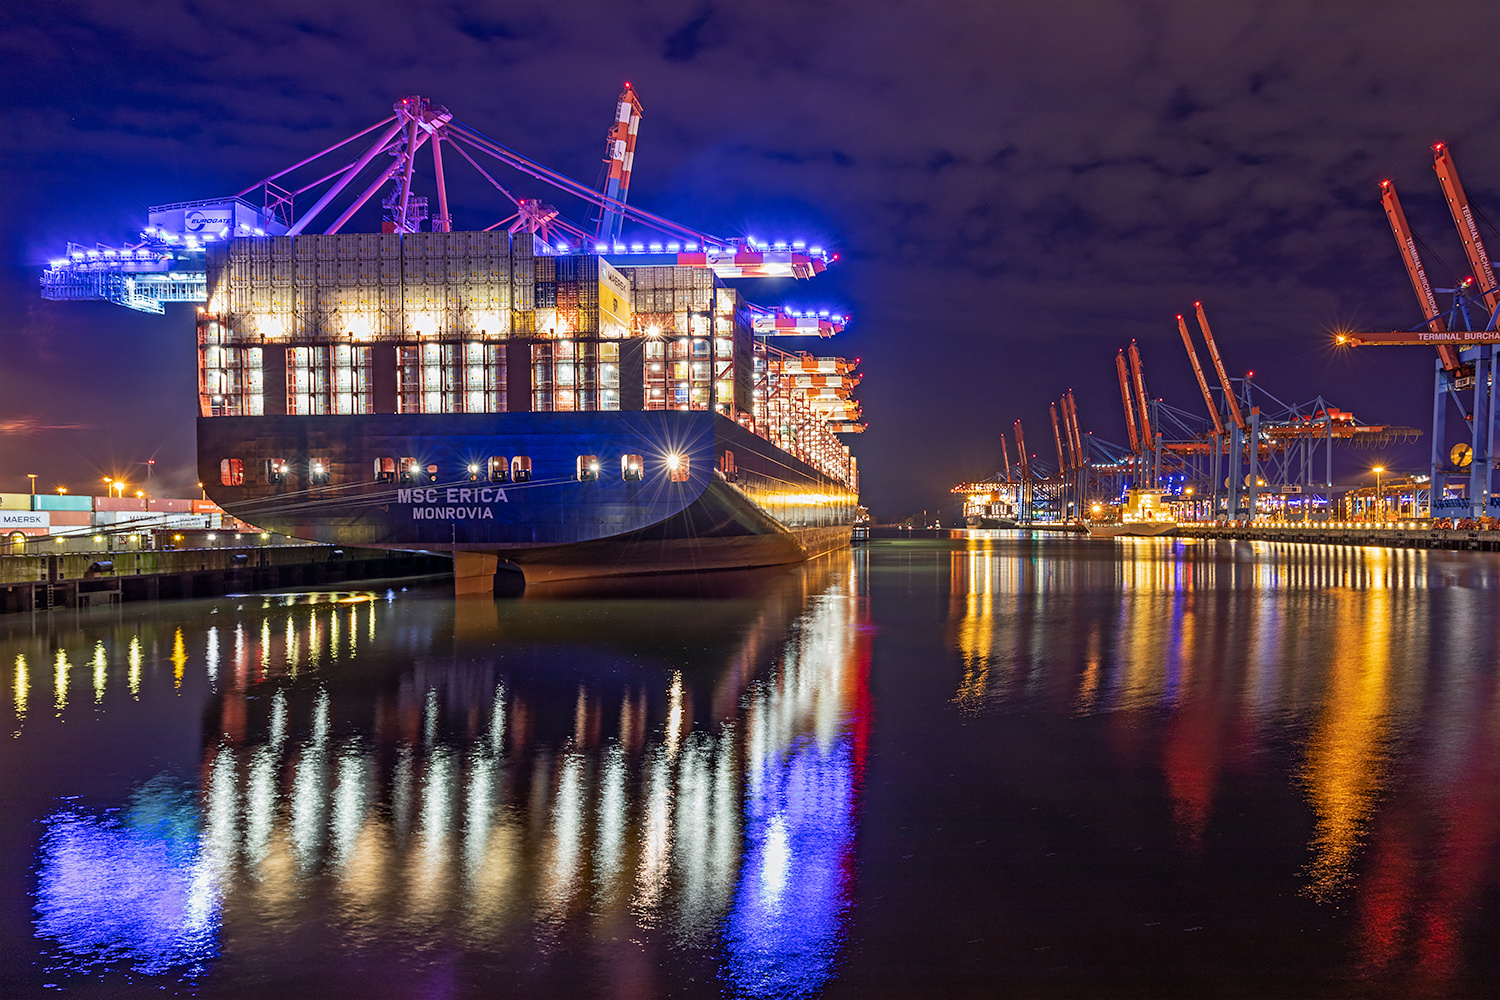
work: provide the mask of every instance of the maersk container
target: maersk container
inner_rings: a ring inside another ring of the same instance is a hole
[[[56,494],[40,494],[31,498],[32,502],[30,509],[41,511],[89,511],[94,509],[93,502],[98,498],[82,495]]]

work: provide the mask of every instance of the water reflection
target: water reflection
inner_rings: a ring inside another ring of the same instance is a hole
[[[575,947],[580,935],[599,944],[601,982],[618,983],[610,955],[686,946],[712,956],[728,989],[741,995],[794,996],[814,992],[832,974],[850,901],[858,777],[868,730],[868,649],[850,555],[765,579],[740,601],[668,602],[680,647],[645,644],[637,604],[623,600],[460,605],[443,598],[323,595],[219,605],[211,627],[106,635],[94,645],[91,710],[108,713],[202,688],[207,705],[198,789],[146,782],[123,811],[70,805],[53,813],[40,849],[36,934],[49,944],[58,971],[117,961],[137,973],[200,976],[226,956],[274,939],[295,953],[298,927],[328,924],[352,947],[397,947],[402,955],[456,947],[490,956]],[[72,642],[56,637],[56,710],[68,719]],[[26,735],[25,657],[15,667],[15,726]],[[129,647],[128,702],[123,696],[109,649]]]
[[[1493,558],[1441,552],[1322,546],[1140,540],[1041,542],[1001,536],[968,538],[948,552],[949,633],[960,667],[953,703],[965,715],[1037,709],[1110,717],[1132,730],[1154,732],[1173,823],[1186,850],[1202,852],[1224,784],[1275,740],[1296,739],[1295,774],[1313,821],[1300,888],[1319,903],[1338,908],[1352,900],[1361,916],[1362,960],[1369,975],[1413,967],[1422,990],[1440,990],[1462,961],[1462,942],[1481,884],[1496,874],[1500,834],[1500,693],[1490,657],[1500,645],[1493,611],[1500,566]],[[1133,735],[1116,740],[1117,753],[1140,754],[1152,744]]]

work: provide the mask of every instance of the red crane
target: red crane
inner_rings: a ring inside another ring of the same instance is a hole
[[[1069,466],[1064,454],[1064,449],[1060,432],[1057,406],[1054,402],[1050,406],[1051,420],[1059,460],[1058,471],[1061,476]]]
[[[1023,437],[1021,421],[1017,419],[1014,424],[1014,428],[1018,450],[1020,470],[1023,482],[1028,482],[1030,478],[1029,464]]]
[[[1004,460],[1005,480],[1007,483],[1011,481],[1011,469],[1009,460],[1007,439],[1002,435],[1001,441],[1002,447],[1002,455]]]
[[[1238,399],[1232,390],[1226,371],[1200,301],[1195,303],[1196,316],[1225,395],[1231,417],[1238,428],[1243,432],[1245,428],[1245,422],[1239,407]]]
[[[1125,416],[1130,447],[1132,454],[1139,455],[1141,451],[1137,428],[1124,351],[1117,352],[1117,371]]]
[[[1222,439],[1224,429],[1220,415],[1211,395],[1211,392],[1183,316],[1179,314],[1177,318],[1180,333],[1214,427],[1216,441]]]
[[[1398,197],[1391,180],[1382,180],[1381,185],[1381,201],[1416,295],[1430,331],[1435,334],[1444,334],[1447,330],[1429,280],[1419,257],[1414,236],[1408,224]],[[1445,369],[1451,373],[1461,365],[1454,348],[1446,344],[1437,344],[1437,351]]]
[[[1072,391],[1068,390],[1064,398],[1065,407],[1064,412],[1066,424],[1070,429],[1071,440],[1075,457],[1074,462],[1075,467],[1081,467],[1085,461],[1078,421],[1076,403]]]
[[[1144,383],[1143,370],[1139,352],[1136,343],[1132,341],[1128,352],[1137,405],[1141,431],[1141,443],[1143,451],[1150,450],[1154,447],[1154,434],[1150,419]]]

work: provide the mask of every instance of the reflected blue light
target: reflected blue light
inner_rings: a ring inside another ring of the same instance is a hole
[[[71,807],[49,816],[40,849],[35,908],[35,936],[53,941],[79,967],[122,961],[142,975],[178,970],[191,977],[204,973],[217,951],[219,908],[213,880],[200,856],[197,813],[192,793],[163,779],[154,779],[137,792],[125,817],[97,816]]]
[[[781,762],[767,761],[758,793],[750,793],[746,806],[748,849],[724,937],[729,956],[724,973],[734,995],[749,997],[802,997],[816,994],[833,974],[850,900],[855,814],[853,755],[847,734],[825,752],[813,740],[805,740]]]

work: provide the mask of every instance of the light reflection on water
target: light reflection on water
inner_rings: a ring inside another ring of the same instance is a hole
[[[1188,851],[1200,851],[1234,756],[1242,760],[1292,736],[1299,762],[1292,774],[1314,819],[1300,890],[1331,909],[1354,904],[1363,922],[1357,950],[1366,976],[1415,962],[1420,989],[1442,991],[1462,960],[1459,944],[1485,874],[1494,877],[1500,840],[1500,692],[1495,668],[1500,567],[1492,557],[1445,552],[1262,543],[1191,543],[1160,539],[1070,542],[1059,559],[1059,546],[979,534],[949,551],[950,633],[962,667],[952,703],[971,717],[1049,706],[1081,715],[1163,716],[1160,765],[1180,838]],[[1415,843],[1414,799],[1437,807],[1436,846]],[[1402,773],[1417,759],[1425,773]]]
[[[220,603],[208,628],[180,625],[125,636],[128,625],[94,640],[91,710],[129,712],[110,686],[121,679],[108,650],[129,645],[129,694],[150,703],[197,696],[204,705],[199,788],[175,790],[171,828],[136,822],[136,811],[68,805],[53,812],[39,848],[35,928],[55,977],[111,962],[129,973],[212,979],[216,964],[266,963],[268,942],[289,945],[304,926],[331,924],[348,947],[421,955],[452,947],[504,954],[576,948],[580,935],[608,954],[687,947],[723,957],[709,964],[733,993],[789,997],[814,993],[834,970],[838,922],[848,907],[855,807],[849,743],[867,732],[851,718],[865,668],[852,555],[751,582],[749,597],[708,608],[705,623],[689,625],[675,667],[640,649],[637,635],[612,643],[611,626],[632,630],[630,603],[458,605],[442,595],[351,601],[330,595]],[[55,686],[57,716],[72,720],[70,658],[78,639],[58,637]],[[13,704],[19,739],[30,738],[26,655],[16,654]],[[706,610],[701,601],[667,605],[689,618]],[[766,868],[767,829],[779,851]],[[762,892],[769,871],[779,880],[776,894]],[[557,697],[560,676],[572,695]]]
[[[1474,943],[1500,939],[1492,887],[1500,872],[1500,558],[1454,553],[1138,539],[1076,540],[981,534],[951,542],[877,543],[815,566],[760,575],[714,596],[575,596],[455,604],[442,593],[375,592],[238,598],[11,622],[0,641],[12,721],[2,764],[45,776],[35,814],[0,818],[7,832],[24,828],[38,976],[13,993],[104,974],[212,995],[296,992],[484,995],[497,983],[526,995],[702,993],[742,996],[911,995],[901,962],[955,977],[953,993],[1083,994],[1100,978],[1042,979],[1133,939],[1179,887],[1235,901],[1246,865],[1270,881],[1263,927],[1287,929],[1271,946],[1228,937],[1210,954],[1200,933],[1151,960],[1234,970],[1175,990],[1434,994],[1470,992],[1497,963]],[[973,879],[960,930],[925,940],[920,925],[877,934],[887,895],[913,906]],[[1073,759],[1085,774],[1121,776],[1128,810],[1071,789],[1067,765],[1046,771],[1062,818],[1027,825],[1045,799],[1016,793],[1040,766]],[[1015,844],[1051,860],[1068,846],[1056,830],[1077,815],[1078,830],[1108,829],[1123,847],[1084,837],[1093,853],[1059,876]],[[1316,981],[1282,972],[1291,938],[1315,939]],[[1074,901],[1075,939],[1045,939],[1055,896]],[[1098,878],[1101,893],[1141,892],[1135,905],[1063,891]],[[966,945],[999,950],[998,939],[1023,951],[953,959]],[[929,885],[907,865],[952,865]],[[947,799],[917,792],[959,772]],[[1121,980],[1122,992],[1153,993],[1154,980]]]

